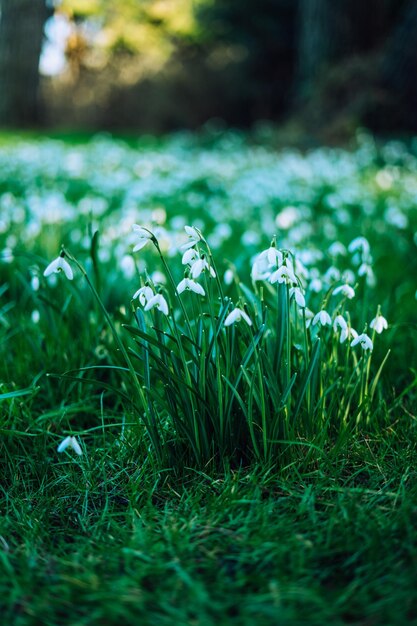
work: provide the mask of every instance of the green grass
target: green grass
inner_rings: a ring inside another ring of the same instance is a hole
[[[64,141],[0,134],[0,614],[5,624],[58,626],[107,624],[276,626],[352,624],[362,626],[417,624],[417,556],[416,303],[417,159],[411,150],[395,142],[377,149],[369,137],[352,153],[320,150],[307,154],[276,154],[267,146],[253,146],[242,136],[226,134],[216,138],[174,137],[125,143],[104,138]],[[374,338],[373,355],[344,343],[330,326],[307,328],[285,284],[250,280],[252,257],[268,247],[275,233],[279,249],[292,250],[307,265],[307,277],[297,268],[298,284],[314,314],[326,307],[332,317],[342,314],[362,334],[380,306],[390,328]],[[186,292],[179,298],[175,288],[185,272],[178,249],[171,257],[166,242],[178,248],[185,223],[198,225],[207,240],[195,244],[216,267],[218,279],[197,276],[208,297]],[[370,240],[375,284],[361,276],[353,253],[335,254],[328,249],[336,240],[345,246],[361,234]],[[59,275],[55,284],[42,273],[58,254],[62,245],[85,266],[87,278],[69,255],[75,280]],[[169,315],[147,310],[131,296],[145,281],[168,300]],[[132,254],[131,225],[136,222],[158,232],[158,243]],[[328,268],[353,274],[354,300],[330,295],[346,278],[326,278]],[[225,327],[223,322],[234,307],[242,307],[252,320]],[[83,453],[57,452],[58,445],[69,435],[77,437]],[[225,269],[233,269],[233,282],[223,281]],[[283,222],[295,213],[295,223],[287,228]],[[165,284],[155,271],[174,278]],[[318,291],[311,287],[313,279],[323,283]]]
[[[7,624],[83,625],[98,624],[251,624],[409,624],[417,622],[415,575],[417,561],[416,514],[417,510],[416,465],[417,456],[415,431],[389,432],[377,439],[357,437],[340,460],[321,465],[302,477],[294,466],[279,476],[255,468],[213,476],[188,471],[180,482],[171,472],[156,474],[113,447],[91,451],[88,461],[57,460],[53,452],[46,454],[40,443],[12,438],[9,457],[2,471],[4,492],[1,556],[3,574],[0,582],[2,613]]]

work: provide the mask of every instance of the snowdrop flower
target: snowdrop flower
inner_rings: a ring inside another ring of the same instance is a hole
[[[38,291],[40,286],[39,276],[35,275],[31,277],[31,287],[33,291]]]
[[[370,246],[368,240],[364,237],[361,236],[356,238],[351,241],[348,247],[348,251],[351,253],[358,251],[360,251],[364,256],[368,256],[370,252]]]
[[[139,239],[138,243],[134,246],[133,251],[134,252],[138,251],[145,247],[149,241],[151,241],[155,239],[153,234],[149,230],[138,225],[134,224],[132,228],[138,235]]]
[[[310,309],[306,307],[304,310],[304,312],[306,322],[306,328],[309,328],[311,324],[313,317],[314,319],[314,314]],[[300,315],[304,314],[303,313],[302,311],[300,311]]]
[[[208,269],[211,276],[214,278],[217,276],[213,268],[208,264],[207,260],[203,257],[204,258],[200,258],[193,263],[191,267],[191,275],[193,279],[198,278],[205,269]]]
[[[289,292],[290,298],[294,297],[296,302],[299,307],[304,308],[305,308],[306,305],[305,298],[301,290],[297,287],[292,287]]]
[[[328,268],[323,277],[325,281],[329,283],[334,282],[340,280],[340,273],[339,269],[333,266],[332,266]]]
[[[265,250],[260,253],[257,259],[258,262],[267,261],[269,265],[274,266],[278,266],[282,265],[283,259],[283,253],[274,246],[269,246],[271,247]]]
[[[345,256],[347,251],[345,247],[341,242],[337,241],[333,243],[332,243],[329,248],[328,250],[329,254],[333,257],[340,256]]]
[[[185,265],[192,265],[196,260],[200,259],[200,256],[197,250],[191,248],[187,250],[183,253],[182,260],[182,264]]]
[[[378,315],[370,322],[370,328],[375,330],[376,333],[381,334],[384,330],[388,328],[388,323],[386,319],[380,314],[376,314]]]
[[[291,283],[297,285],[297,279],[292,269],[288,267],[283,265],[279,269],[272,273],[269,279],[270,283],[273,284],[277,282],[280,283],[285,283],[289,284]]]
[[[321,326],[330,325],[331,327],[332,321],[330,317],[330,316],[325,310],[321,310],[320,312],[315,315],[312,321],[313,326],[318,324],[319,322]]]
[[[252,267],[251,277],[253,281],[266,280],[270,278],[272,271],[281,266],[283,262],[283,254],[273,244],[269,248],[263,251],[256,257]]]
[[[345,342],[348,337],[355,339],[359,336],[356,330],[347,326],[346,328],[342,328],[340,338],[340,342],[341,344]]]
[[[346,284],[335,288],[332,295],[335,296],[341,293],[346,297],[351,300],[355,295],[355,291],[350,285]]]
[[[322,290],[323,286],[323,285],[322,281],[318,278],[312,278],[314,279],[310,281],[309,287],[312,292],[318,293]]]
[[[202,238],[199,232],[196,228],[188,226],[184,226],[184,228],[188,236],[188,241],[187,241],[180,246],[181,251],[182,250],[187,250],[190,248],[194,247]]]
[[[46,278],[53,273],[58,273],[63,271],[68,280],[73,280],[73,272],[71,267],[62,255],[58,257],[48,265],[43,274]]]
[[[82,455],[82,450],[75,436],[67,436],[59,445],[57,449],[58,453],[64,452],[67,448],[71,448],[78,455]]]
[[[148,311],[155,307],[161,312],[165,315],[169,314],[168,304],[164,297],[160,294],[156,294],[151,298],[148,301],[144,309],[146,311]]]
[[[374,287],[376,284],[376,280],[375,275],[371,266],[367,263],[362,263],[359,268],[358,271],[358,275],[361,276],[366,276],[366,284],[371,287]]]
[[[35,309],[34,309],[31,314],[31,319],[34,324],[38,324],[40,320],[40,314],[39,310]]]
[[[347,323],[343,317],[342,315],[337,315],[333,323],[333,328],[336,333],[339,327],[342,331],[347,329]]]
[[[229,326],[233,324],[242,320],[243,319],[250,327],[252,324],[252,322],[246,312],[239,308],[235,308],[226,318],[224,322],[224,326]]]
[[[357,336],[351,343],[351,347],[353,347],[359,344],[360,344],[364,351],[368,350],[372,351],[373,349],[373,345],[372,341],[369,336],[365,333],[361,333],[363,334]]]
[[[139,298],[140,304],[144,307],[150,299],[154,296],[153,290],[148,286],[144,286],[142,287],[136,291],[132,298],[133,299]]]
[[[223,279],[225,284],[229,286],[230,285],[233,283],[234,278],[234,274],[232,270],[230,269],[229,269],[225,271]]]
[[[188,278],[184,278],[177,286],[177,291],[179,295],[186,290],[194,291],[193,292],[202,296],[205,296],[205,292],[202,286],[193,280]]]

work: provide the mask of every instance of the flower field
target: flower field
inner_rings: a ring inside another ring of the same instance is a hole
[[[273,149],[272,143],[230,132],[213,135],[178,134],[164,139],[117,140],[102,134],[82,142],[4,136],[0,144],[0,426],[3,455],[1,554],[7,576],[0,584],[8,624],[96,624],[140,623],[220,624],[385,624],[414,623],[417,599],[413,582],[417,558],[417,543],[412,533],[416,502],[417,270],[417,145],[395,141],[377,144],[370,136],[360,132],[353,150],[322,148],[305,152]]]

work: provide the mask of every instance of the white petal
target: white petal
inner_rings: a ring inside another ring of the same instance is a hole
[[[138,251],[145,247],[148,243],[149,242],[149,238],[141,238],[138,243],[134,246],[133,251],[134,252]]]
[[[229,326],[235,322],[240,320],[240,309],[236,308],[225,318],[224,324],[225,326]]]
[[[70,439],[71,440],[69,445],[74,451],[77,455],[82,455],[82,450],[77,440],[73,435]]]
[[[59,445],[57,449],[58,453],[65,451],[68,446],[71,446],[71,436],[67,436]]]
[[[188,288],[195,293],[201,295],[201,296],[205,296],[205,292],[202,286],[196,282],[192,280],[189,280],[188,284]]]
[[[198,278],[204,269],[207,264],[205,260],[203,259],[199,259],[192,265],[191,272],[192,278]]]
[[[178,294],[180,294],[184,292],[187,289],[188,285],[189,279],[185,278],[184,279],[180,281],[180,282],[177,286],[177,290]]]

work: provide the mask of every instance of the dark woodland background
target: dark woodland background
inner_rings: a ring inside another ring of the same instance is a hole
[[[417,0],[215,0],[156,2],[127,0],[110,2],[105,0],[52,3],[45,0],[0,0],[0,126],[16,128],[35,127],[159,133],[180,129],[197,129],[212,119],[219,123],[248,129],[260,121],[269,121],[280,126],[287,135],[302,133],[331,142],[343,139],[361,125],[381,134],[417,132]],[[56,12],[64,13],[74,29],[65,44],[67,67],[60,76],[41,76],[38,69],[47,20]],[[86,34],[88,23],[95,23],[95,30],[113,34],[104,54]],[[174,24],[183,14],[192,15],[192,25],[186,28]],[[156,57],[162,49],[165,56]]]

